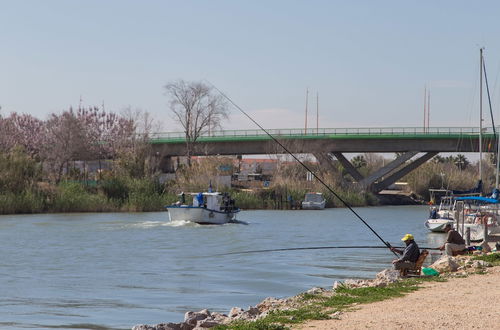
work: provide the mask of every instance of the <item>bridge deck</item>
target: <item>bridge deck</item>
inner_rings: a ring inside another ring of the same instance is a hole
[[[473,127],[433,127],[424,129],[421,127],[391,127],[389,128],[330,128],[310,129],[306,131],[303,129],[269,129],[268,131],[273,137],[281,139],[300,139],[304,140],[313,139],[335,139],[339,140],[346,139],[418,139],[450,139],[473,138],[477,139],[479,136],[479,128]],[[261,130],[225,130],[206,133],[197,138],[199,142],[227,142],[250,141],[267,141],[271,139],[266,133]],[[149,141],[154,144],[176,143],[185,142],[184,132],[168,132],[166,133],[154,133]],[[488,139],[494,138],[493,127],[483,129],[483,138]]]

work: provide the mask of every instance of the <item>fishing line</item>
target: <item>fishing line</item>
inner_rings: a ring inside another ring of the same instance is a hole
[[[256,250],[246,251],[234,252],[219,254],[215,254],[211,256],[224,256],[228,255],[247,254],[253,253],[274,252],[292,251],[299,250],[307,250],[330,249],[376,249],[381,248],[386,249],[386,246],[321,246],[317,247],[308,247],[286,248],[274,249]],[[427,250],[439,250],[439,248],[419,247],[420,250],[426,249]],[[399,249],[403,249],[406,247],[394,247]]]
[[[361,221],[367,226],[386,247],[390,249],[391,247],[390,243],[383,240],[381,236],[344,200],[327,185],[319,176],[300,160],[292,153],[280,142],[272,135],[250,116],[230,98],[224,93],[211,83],[209,81],[205,80],[209,84],[216,90],[234,106],[264,132],[285,151],[290,155],[302,166],[308,171],[329,191],[346,207]],[[390,251],[395,255],[399,257],[394,251]]]

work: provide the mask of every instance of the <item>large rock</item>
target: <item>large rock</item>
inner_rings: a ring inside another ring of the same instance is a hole
[[[193,328],[197,325],[198,321],[204,320],[210,317],[210,312],[206,309],[204,309],[198,312],[194,312],[190,311],[185,313],[184,319],[184,323],[193,327]]]
[[[400,275],[400,271],[388,268],[380,272],[376,275],[376,280],[383,281],[387,283],[393,283],[398,281],[401,277]]]
[[[280,299],[273,297],[267,297],[261,302],[257,305],[256,306],[260,311],[261,312],[265,312],[273,310],[279,308],[287,303],[287,299]]]
[[[242,308],[238,307],[233,307],[230,311],[228,316],[232,318],[236,318],[237,317],[243,313],[244,313],[244,310]]]
[[[453,257],[445,255],[446,256],[443,256],[431,265],[430,264],[430,268],[432,268],[440,272],[440,273],[447,272],[454,272],[458,270],[459,266],[459,265]]]
[[[472,268],[478,269],[482,269],[486,267],[492,267],[492,264],[488,262],[481,260],[473,260],[470,266]]]
[[[132,330],[190,330],[194,328],[183,323],[160,323],[162,324],[150,325],[137,325],[132,328]]]
[[[305,292],[308,294],[316,295],[317,294],[321,294],[327,291],[323,288],[319,287],[314,287]]]

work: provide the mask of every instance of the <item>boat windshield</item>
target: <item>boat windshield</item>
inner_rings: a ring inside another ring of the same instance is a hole
[[[309,193],[305,195],[305,201],[308,202],[322,202],[323,200],[322,194],[314,193]]]

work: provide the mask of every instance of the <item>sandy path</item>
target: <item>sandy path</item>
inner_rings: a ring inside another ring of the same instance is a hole
[[[396,298],[365,305],[359,305],[357,310],[345,313],[340,316],[340,320],[311,321],[293,328],[296,329],[313,329],[317,330],[326,329],[500,329],[500,267],[489,268],[489,273],[485,275],[472,275],[466,278],[454,278],[444,282],[427,283],[424,288],[400,298]]]

